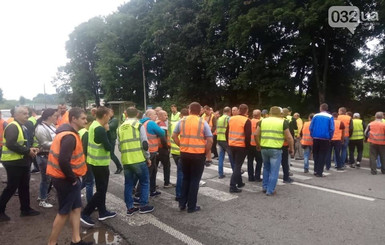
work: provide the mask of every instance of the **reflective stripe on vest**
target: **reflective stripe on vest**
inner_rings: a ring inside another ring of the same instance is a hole
[[[275,117],[267,117],[269,118],[264,118],[261,122],[261,147],[265,147],[278,149],[282,148],[284,141],[285,137],[284,136],[283,123],[284,125],[284,119]]]
[[[110,162],[110,151],[106,151],[101,143],[97,144],[95,141],[95,130],[97,127],[101,127],[104,129],[99,122],[95,120],[90,126],[89,129],[89,134],[87,152],[87,163],[88,163],[95,166],[108,166]]]
[[[180,151],[183,152],[197,154],[201,154],[205,153],[206,140],[204,136],[204,119],[199,117],[195,115],[190,115],[180,121]]]
[[[385,123],[378,121],[374,121],[369,124],[369,126],[370,126],[368,142],[379,145],[385,145]]]
[[[344,137],[349,137],[349,130],[351,117],[347,115],[339,115],[337,119],[344,123],[345,128],[345,132]]]
[[[148,133],[147,127],[150,120],[147,120],[143,125],[145,128],[146,133],[148,140],[149,148],[149,152],[152,153],[158,152],[159,147],[158,143],[158,139],[157,135]]]
[[[48,157],[47,165],[46,174],[51,176],[57,178],[65,179],[66,177],[62,171],[59,164],[59,157],[61,145],[63,137],[69,135],[73,135],[76,140],[76,145],[71,157],[70,164],[71,168],[73,172],[76,176],[84,176],[87,171],[87,167],[85,161],[85,157],[83,153],[83,149],[81,140],[79,135],[73,132],[69,131],[65,131],[56,135],[52,143]]]
[[[305,122],[302,129],[302,134],[301,145],[304,145],[309,146],[313,145],[313,140],[310,134],[310,128],[309,130],[310,124],[312,122]]]
[[[241,147],[245,147],[246,146],[245,141],[244,127],[247,120],[250,120],[246,117],[241,115],[237,115],[230,118],[229,123],[229,127],[228,142],[229,146]]]
[[[250,145],[255,146],[256,146],[255,136],[257,125],[260,120],[261,119],[257,119],[253,118],[252,120],[251,118],[252,129],[251,140]]]
[[[361,119],[353,119],[353,129],[352,136],[349,138],[352,140],[359,140],[364,138],[364,133],[363,124]]]
[[[144,157],[142,145],[140,139],[140,127],[141,125],[139,121],[135,119],[127,119],[118,129],[119,140],[121,155],[121,160],[124,165],[139,163],[145,161],[145,157]]]
[[[342,134],[342,130],[340,129],[341,123],[341,121],[337,119],[334,119],[334,123],[335,127],[334,133],[332,139],[333,141],[340,140],[341,140]]]
[[[1,160],[4,161],[8,161],[19,160],[24,158],[24,155],[17,153],[7,148],[6,143],[6,139],[7,138],[3,137],[4,144],[2,150]],[[17,144],[21,146],[25,146],[27,142],[27,139],[24,138],[22,127],[20,125],[17,121],[12,121],[11,123],[7,125],[7,126],[4,130],[4,134],[8,127],[13,124],[17,126],[18,131]]]
[[[176,144],[172,138],[171,136],[170,140],[171,144],[171,154],[176,155],[180,155],[180,149],[178,145],[176,145]],[[176,127],[177,123],[178,122],[171,122],[170,127],[170,135],[171,135]],[[178,137],[180,137],[179,135]]]
[[[217,120],[217,141],[226,141],[226,137],[225,135],[226,129],[228,124],[229,116],[224,114]]]

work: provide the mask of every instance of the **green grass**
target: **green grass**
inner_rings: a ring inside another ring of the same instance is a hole
[[[365,158],[369,158],[369,143],[365,143],[364,141],[363,156]]]

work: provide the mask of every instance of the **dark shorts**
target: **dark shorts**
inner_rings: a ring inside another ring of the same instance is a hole
[[[59,207],[58,213],[63,215],[68,214],[73,210],[77,208],[81,208],[82,206],[81,195],[81,184],[80,180],[78,180],[76,185],[74,185],[66,180],[62,179],[52,178],[54,187],[57,191]]]

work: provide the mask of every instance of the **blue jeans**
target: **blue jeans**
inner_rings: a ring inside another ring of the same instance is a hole
[[[309,160],[312,148],[312,146],[303,146],[304,152],[304,169],[307,170],[309,169]]]
[[[330,142],[330,146],[327,160],[326,161],[326,169],[329,170],[331,166],[331,156],[334,149],[334,151],[335,163],[337,168],[342,168],[344,164],[340,156],[340,153],[342,145],[340,140],[333,140]]]
[[[219,176],[223,176],[224,175],[223,170],[224,160],[226,151],[228,153],[229,159],[231,166],[231,167],[234,171],[234,161],[230,151],[228,145],[226,141],[218,141],[217,144],[219,145],[220,149],[218,163],[218,174]]]
[[[182,168],[182,164],[180,159],[180,155],[176,155],[172,154],[172,156],[174,160],[177,167],[177,178],[175,192],[176,192],[176,196],[177,198],[181,198],[182,191],[183,175]]]
[[[377,162],[377,168],[381,168],[381,160],[379,155],[377,158],[376,164]]]
[[[47,175],[46,176],[46,172],[48,156],[44,155],[39,155],[35,157],[40,170],[41,175],[41,179],[39,193],[39,198],[42,200],[46,200],[47,198],[48,189],[51,182],[51,177]]]
[[[344,140],[344,144],[342,145],[341,154],[341,159],[342,165],[345,165],[345,162],[347,158],[347,151],[349,143],[349,137],[345,137]]]
[[[133,208],[133,199],[132,194],[134,186],[134,183],[136,183],[136,180],[139,180],[139,185],[141,186],[140,199],[140,206],[143,207],[148,204],[149,188],[149,171],[146,162],[140,162],[142,163],[131,164],[127,164],[123,165],[124,170],[125,182],[124,196],[127,209]]]
[[[274,191],[278,180],[279,172],[280,167],[282,158],[282,150],[280,149],[262,149],[261,151],[264,165],[263,170],[263,179],[262,186],[264,190],[266,190],[267,195],[268,194],[272,194]]]
[[[85,175],[82,180],[81,189],[86,188],[86,197],[87,203],[90,201],[93,195],[94,180],[94,176],[91,168],[89,164],[87,164],[87,171]]]

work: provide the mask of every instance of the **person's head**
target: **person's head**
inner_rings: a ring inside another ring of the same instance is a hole
[[[384,112],[376,112],[375,117],[375,119],[382,120],[384,116],[383,113]]]
[[[136,118],[140,120],[141,119],[142,119],[144,114],[143,111],[139,110],[138,111]]]
[[[183,108],[180,112],[180,118],[181,118],[185,117],[189,115],[189,112],[187,108]]]
[[[238,115],[239,114],[238,107],[232,107],[231,112],[232,116]]]
[[[309,114],[308,119],[310,122],[312,120],[315,114],[314,113],[310,113],[312,114]]]
[[[69,122],[73,128],[77,131],[78,131],[86,126],[87,122],[87,116],[84,110],[78,107],[74,107],[69,110]]]
[[[341,115],[345,115],[347,110],[346,109],[345,107],[340,107],[338,110],[338,114]]]
[[[59,104],[58,108],[58,112],[59,112],[61,116],[63,116],[67,110],[67,106],[64,104]]]
[[[126,110],[126,114],[128,118],[133,118],[137,117],[138,111],[135,107],[128,107]]]
[[[197,102],[192,102],[189,106],[189,114],[192,115],[190,114],[195,115],[199,115],[201,110],[201,105]]]
[[[347,111],[346,114],[351,117],[353,117],[353,113],[351,111]]]
[[[57,110],[50,108],[44,110],[41,116],[37,121],[38,124],[42,124],[40,123],[44,122],[49,125],[54,124],[56,124],[57,119],[59,114]]]
[[[11,117],[14,117],[15,109],[15,107],[11,108],[10,111]]]
[[[328,111],[328,104],[324,103],[323,102],[320,106],[320,112],[324,112]]]
[[[353,116],[354,119],[359,119],[360,118],[360,114],[358,113],[354,113]]]
[[[295,113],[294,112],[293,117],[296,119],[300,118],[300,114],[299,113]]]
[[[277,106],[274,106],[270,108],[269,115],[272,117],[282,117],[282,108]]]
[[[177,106],[174,104],[172,104],[170,108],[171,108],[171,112],[174,113],[178,112],[177,111]]]
[[[282,116],[285,117],[289,115],[289,110],[287,108],[283,108],[282,111]]]
[[[253,116],[252,114],[253,118],[258,119],[262,118],[261,117],[261,111],[259,109],[255,109],[254,111],[253,109]]]
[[[30,117],[32,116],[35,117],[37,116],[36,110],[34,108],[28,107],[29,118]]]
[[[219,110],[216,110],[214,113],[215,118],[219,119],[218,118],[220,117],[220,113]]]
[[[27,122],[29,117],[28,108],[24,106],[20,106],[15,109],[14,115],[14,119],[19,122],[19,123],[24,124]]]
[[[205,112],[206,116],[211,114],[211,111],[209,106],[207,105],[206,104],[203,108],[204,110],[204,114]]]
[[[150,120],[155,121],[157,117],[157,115],[156,111],[152,109],[148,109],[145,114],[146,117],[150,118]]]
[[[333,112],[332,115],[334,119],[338,119],[338,113],[337,112]]]
[[[98,108],[95,107],[91,108],[91,113],[92,117],[96,118],[96,113],[97,109]]]
[[[162,111],[162,107],[159,106],[155,108],[155,112],[158,113],[161,109]]]
[[[264,109],[263,109],[261,113],[261,116],[265,118],[269,117],[268,110]]]
[[[158,119],[163,122],[167,121],[168,120],[168,116],[166,111],[162,110],[161,109],[158,113]]]
[[[108,123],[108,122],[110,119],[110,109],[104,106],[99,106],[101,107],[98,107],[95,116],[96,114],[96,120],[103,126]]]
[[[291,115],[292,114],[292,110],[290,106],[287,107],[288,113],[287,115]]]
[[[248,106],[245,104],[241,104],[239,107],[239,114],[242,115],[246,115],[247,117],[248,111]]]
[[[227,106],[225,108],[224,106],[223,113],[224,114],[230,116],[231,116],[231,108]]]

